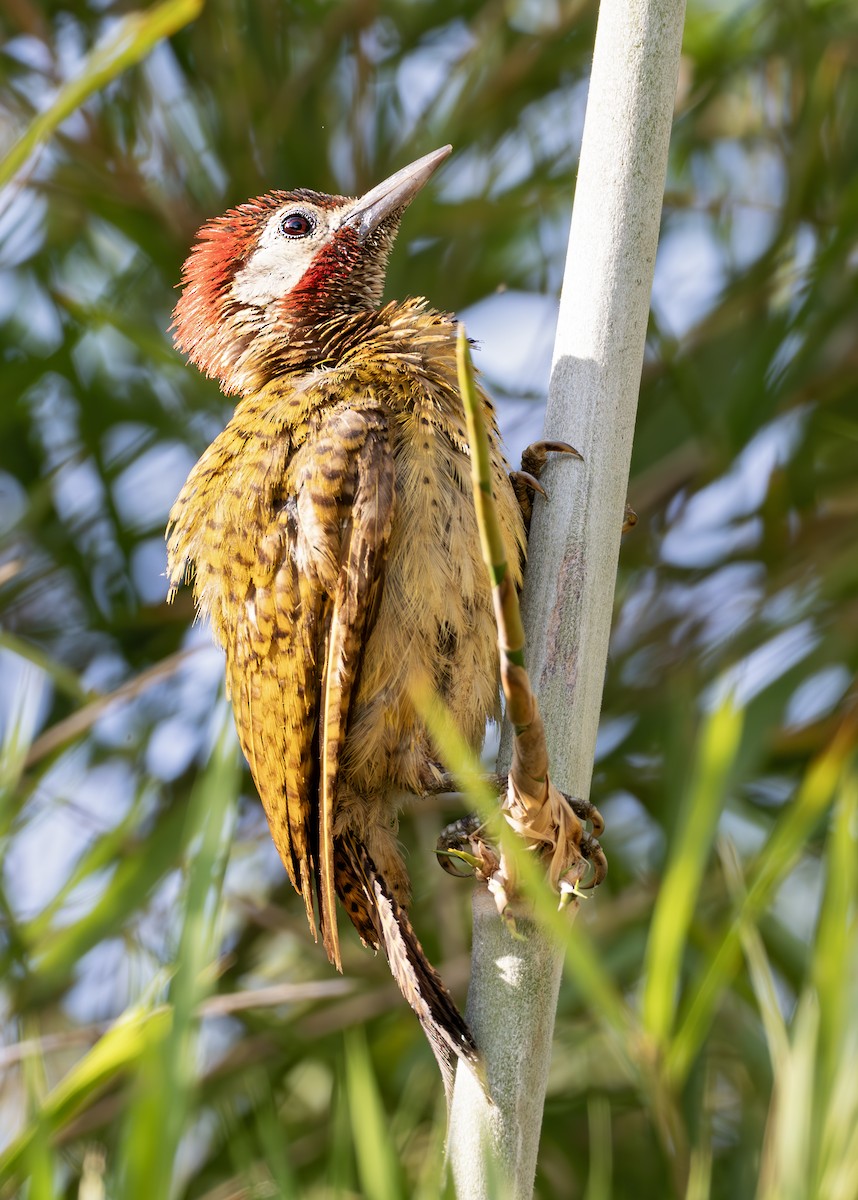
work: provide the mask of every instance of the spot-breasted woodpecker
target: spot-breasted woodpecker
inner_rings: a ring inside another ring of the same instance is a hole
[[[498,657],[490,584],[481,556],[455,358],[456,321],[418,299],[381,304],[387,261],[404,209],[451,150],[446,146],[407,166],[358,199],[301,190],[275,191],[241,205],[203,226],[185,265],[174,325],[176,344],[237,403],[231,420],[194,466],[172,510],[168,531],[169,576],[174,592],[192,565],[196,600],[226,655],[227,685],[240,738],[280,856],[333,965],[341,966],[335,895],[366,944],[384,950],[404,996],[416,1011],[448,1082],[457,1056],[477,1060],[472,1035],[417,940],[408,918],[409,883],[397,839],[397,813],[403,794],[436,791],[444,773],[414,698],[416,683],[429,684],[444,701],[467,741],[477,749],[498,706]],[[487,397],[482,406],[490,433],[495,491],[510,565],[518,583],[525,533]]]

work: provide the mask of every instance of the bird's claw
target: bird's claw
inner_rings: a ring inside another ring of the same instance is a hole
[[[581,854],[590,864],[593,870],[592,878],[578,886],[584,891],[593,890],[603,882],[607,874],[608,868],[607,858],[598,840],[590,834],[585,832],[582,836],[580,847]]]
[[[605,827],[604,820],[599,810],[590,800],[572,796],[562,793],[567,802],[582,822],[589,822],[592,828],[593,835],[597,837],[603,833]]]
[[[510,480],[517,495],[520,489],[525,489],[531,492],[536,492],[547,499],[547,493],[537,478],[534,475],[522,470],[510,472]]]
[[[583,462],[583,457],[579,451],[565,441],[553,440],[541,440],[529,445],[523,452],[521,462],[521,470],[534,476],[538,479],[547,461],[548,453],[560,453],[569,454]]]
[[[523,451],[520,470],[511,471],[509,476],[528,531],[532,517],[534,493],[540,493],[547,501],[548,495],[539,480],[549,453],[565,453],[583,461],[583,457],[579,451],[564,441],[543,440],[531,444]],[[639,523],[637,514],[630,504],[625,505],[621,532],[624,536]]]
[[[551,440],[541,440],[530,445],[522,452],[521,469],[510,473],[510,479],[528,531],[533,509],[533,495],[537,492],[547,499],[547,495],[539,480],[549,453],[565,453],[582,461],[582,455],[567,442]]]
[[[479,860],[473,852],[474,840],[481,831],[484,825],[477,814],[470,814],[446,826],[439,835],[436,845],[436,856],[441,867],[448,873],[458,878],[464,878],[476,873],[479,869]],[[470,869],[466,871],[456,869],[457,864],[465,863]]]

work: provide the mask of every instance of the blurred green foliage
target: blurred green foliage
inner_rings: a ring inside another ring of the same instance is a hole
[[[0,971],[0,1194],[50,1197],[439,1196],[441,1088],[420,1030],[379,963],[348,938],[344,980],[334,979],[281,872],[224,714],[219,658],[193,620],[188,595],[166,607],[162,530],[177,487],[229,411],[215,386],[181,363],[166,334],[182,260],[201,221],[273,185],[358,192],[416,156],[450,140],[457,153],[408,214],[389,275],[388,295],[422,294],[456,312],[479,302],[487,328],[481,365],[506,414],[537,435],[548,365],[526,318],[560,283],[597,11],[589,0],[333,1],[172,0],[141,13],[119,0],[14,0],[3,9],[0,92],[7,186],[0,197],[0,715]],[[537,1185],[540,1197],[655,1197],[853,1200],[858,1191],[858,965],[854,677],[858,652],[858,337],[858,14],[842,0],[690,1],[630,496],[641,522],[624,544],[594,794],[608,821],[609,878],[569,939]],[[405,819],[418,931],[459,995],[467,973],[467,892],[439,874],[430,851],[438,829],[457,810],[427,802]]]

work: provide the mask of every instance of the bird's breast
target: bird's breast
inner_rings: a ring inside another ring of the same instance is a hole
[[[393,422],[396,499],[382,597],[375,626],[366,646],[345,761],[348,772],[361,789],[368,790],[386,783],[417,793],[425,785],[439,754],[430,744],[417,700],[427,682],[440,695],[460,731],[473,746],[481,744],[487,719],[496,714],[498,703],[498,659],[490,582],[482,558],[461,415],[453,407],[448,417],[427,399],[421,404],[419,399]],[[515,502],[499,450],[495,447],[496,486],[510,562],[517,574],[520,551]]]

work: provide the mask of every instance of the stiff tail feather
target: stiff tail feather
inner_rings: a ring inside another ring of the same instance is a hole
[[[457,1057],[465,1061],[485,1089],[485,1069],[471,1033],[439,975],[429,962],[404,909],[393,896],[364,845],[350,834],[335,838],[335,879],[338,895],[364,943],[384,950],[393,976],[403,996],[417,1016],[440,1068],[448,1101],[451,1097]]]

